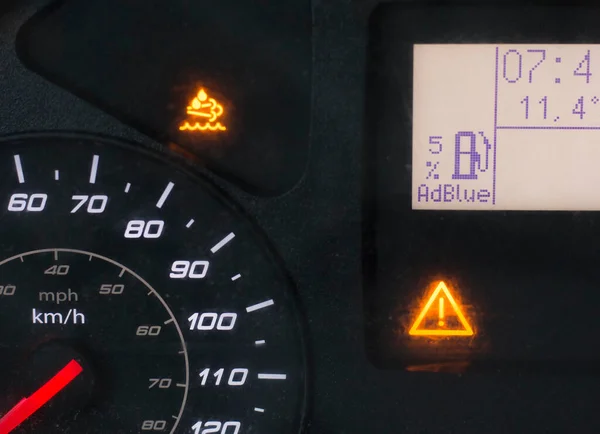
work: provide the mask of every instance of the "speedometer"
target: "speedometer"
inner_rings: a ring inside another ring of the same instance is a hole
[[[299,431],[304,410],[305,366],[301,328],[291,284],[249,223],[207,183],[165,159],[131,145],[107,139],[85,136],[29,136],[6,138],[0,146],[1,187],[0,264],[0,347],[3,355],[0,376],[0,433],[127,433],[150,432],[205,434],[290,433]]]

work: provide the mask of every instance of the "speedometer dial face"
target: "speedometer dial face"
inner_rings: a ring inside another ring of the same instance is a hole
[[[151,432],[205,434],[292,433],[300,431],[304,405],[305,380],[303,343],[291,284],[247,221],[223,201],[211,186],[163,159],[130,146],[104,139],[70,136],[26,137],[5,139],[0,146],[1,187],[0,264],[0,345],[2,361],[0,376],[0,433],[128,433]]]

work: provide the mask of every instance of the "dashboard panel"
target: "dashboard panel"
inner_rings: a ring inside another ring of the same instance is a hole
[[[100,433],[416,433],[597,432],[599,346],[595,345],[597,288],[597,203],[595,188],[596,80],[599,8],[591,2],[493,1],[454,2],[349,0],[113,2],[28,0],[0,5],[1,112],[0,347],[5,368],[0,376],[0,434],[39,432]]]

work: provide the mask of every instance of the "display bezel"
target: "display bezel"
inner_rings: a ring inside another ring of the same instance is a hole
[[[593,240],[600,237],[597,211],[490,211],[412,210],[411,198],[413,59],[414,44],[514,44],[519,43],[552,44],[592,44],[600,42],[600,29],[595,23],[600,15],[600,8],[582,4],[556,5],[497,3],[470,5],[419,3],[385,3],[375,8],[370,18],[367,57],[365,115],[365,159],[363,209],[363,257],[367,352],[372,363],[381,368],[405,368],[415,360],[428,358],[407,348],[404,341],[397,337],[398,323],[393,309],[381,307],[399,305],[404,309],[436,278],[453,278],[466,298],[479,307],[478,330],[476,348],[477,358],[495,369],[503,355],[495,352],[493,334],[485,324],[494,309],[489,296],[475,291],[469,277],[473,269],[500,269],[516,275],[539,274],[546,270],[559,270],[566,277],[593,279],[595,264],[600,256]],[[520,370],[539,370],[543,366],[563,372],[568,363],[556,363],[556,358],[541,354],[538,360],[517,358],[504,365]],[[531,339],[541,342],[546,335],[531,333]],[[467,253],[484,247],[494,245],[484,253]],[[600,351],[591,358],[600,359]],[[458,253],[450,247],[459,245]]]

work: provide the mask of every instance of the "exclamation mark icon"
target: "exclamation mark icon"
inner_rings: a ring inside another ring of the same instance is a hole
[[[452,294],[444,282],[440,281],[432,294],[428,298],[407,334],[413,336],[472,336],[475,334],[471,326],[465,317],[462,311],[462,307],[457,303]],[[453,319],[448,323],[446,320],[446,309]],[[436,321],[435,312],[436,308],[438,316]]]
[[[444,316],[444,299],[445,298],[441,297],[439,299],[439,319],[438,324],[441,328],[442,327],[445,325]]]

